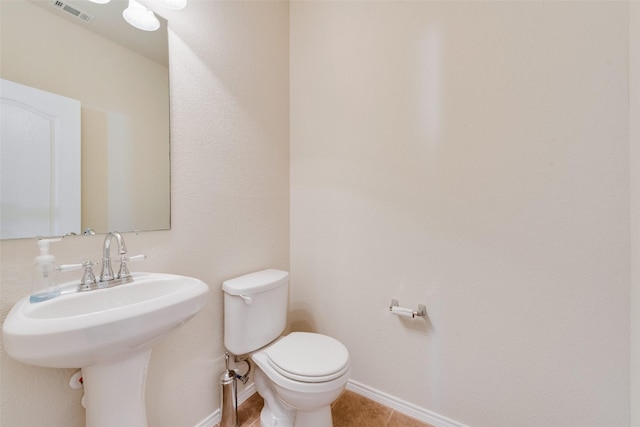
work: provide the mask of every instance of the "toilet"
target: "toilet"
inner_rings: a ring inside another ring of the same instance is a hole
[[[285,336],[281,336],[285,328],[288,308],[288,296],[289,272],[270,269],[249,274],[223,282],[222,289],[224,293],[224,344],[228,351],[237,355],[249,354],[256,367],[254,380],[257,391],[265,401],[260,418],[262,427],[332,427],[331,405],[343,391],[350,376],[350,361],[348,351],[344,345],[334,338],[321,334],[302,332],[293,332]]]

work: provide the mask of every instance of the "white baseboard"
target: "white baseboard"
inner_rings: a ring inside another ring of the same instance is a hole
[[[211,427],[217,423],[221,422],[221,411],[218,407],[214,412],[198,423],[195,427]],[[254,383],[251,383],[238,393],[238,406],[239,406],[256,392],[255,385]]]
[[[211,427],[215,425],[216,423],[220,422],[221,417],[221,413],[220,409],[218,409],[204,419],[195,426],[196,427]]]
[[[255,393],[256,393],[256,389],[255,385],[252,381],[250,384],[246,386],[243,390],[238,393],[238,406],[239,406],[243,403]]]
[[[354,381],[350,380],[347,385],[347,389],[411,417],[436,427],[469,427],[434,412],[425,409],[370,387]]]
[[[411,417],[426,423],[430,424],[434,427],[469,427],[463,424],[395,397],[357,382],[350,380],[347,384],[347,389],[381,404],[391,408]],[[194,427],[210,427],[221,421],[221,411],[218,409],[211,414]],[[252,383],[238,393],[238,405],[240,405],[256,392],[255,385]]]

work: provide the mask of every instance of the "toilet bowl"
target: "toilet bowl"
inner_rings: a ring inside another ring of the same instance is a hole
[[[257,367],[254,378],[257,391],[263,397],[265,404],[261,413],[261,427],[332,427],[331,406],[345,388],[351,372],[349,354],[345,346],[334,338],[320,334],[304,332],[293,332],[285,336],[280,336],[284,329],[286,318],[288,287],[288,273],[280,270],[266,270],[223,282],[225,296],[225,347],[234,354],[248,354]]]
[[[294,332],[282,338],[275,343],[253,354],[251,358],[269,381],[257,381],[256,386],[259,394],[264,397],[271,390],[280,400],[266,401],[269,406],[284,404],[277,410],[270,408],[269,417],[261,418],[262,426],[326,427],[332,425],[330,404],[335,401],[344,389],[350,375],[350,366],[348,352],[339,341],[324,335],[309,333]],[[295,412],[293,421],[286,416],[282,419],[277,413],[290,413],[293,409]]]

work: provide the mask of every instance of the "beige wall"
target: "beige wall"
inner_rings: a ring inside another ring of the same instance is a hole
[[[82,104],[82,229],[89,227],[99,230],[167,229],[169,225],[169,174],[168,147],[169,141],[168,68],[139,55],[78,25],[74,24],[23,0],[1,1],[1,46],[2,62],[0,72],[2,78],[79,100]]]
[[[221,280],[265,267],[292,269],[292,326],[333,334],[352,351],[353,380],[471,426],[625,426],[629,424],[629,277],[630,263],[628,129],[637,137],[627,104],[629,28],[626,3],[293,2],[290,9],[285,2],[191,2],[186,10],[171,14],[172,154],[172,231],[125,235],[130,251],[147,253],[149,259],[134,269],[193,275],[207,282],[212,290],[205,310],[157,346],[152,356],[147,395],[150,427],[193,427],[217,408],[217,375],[223,367]],[[45,425],[75,427],[84,425],[79,392],[68,389],[69,370],[31,368],[1,354],[1,426]],[[28,290],[35,247],[34,240],[0,241],[0,320]],[[60,263],[78,262],[100,253],[102,236],[66,239],[52,248]],[[428,321],[402,321],[386,312],[391,297],[408,306],[427,304]],[[291,239],[289,233],[289,112],[291,116]]]
[[[218,408],[217,378],[223,366],[221,282],[225,279],[267,267],[288,269],[288,208],[289,157],[288,152],[288,4],[284,2],[226,2],[192,1],[185,10],[169,15],[172,30],[170,34],[172,103],[172,231],[125,234],[130,253],[147,253],[148,260],[131,266],[135,271],[156,271],[190,275],[205,280],[211,290],[207,305],[199,315],[155,347],[152,355],[147,390],[149,427],[193,427]],[[52,426],[79,427],[84,425],[79,392],[68,389],[67,382],[72,371],[30,367],[14,361],[1,353],[1,426]],[[0,322],[17,300],[29,292],[33,258],[37,253],[34,240],[1,241],[0,278],[1,289]],[[101,256],[102,236],[68,238],[52,247],[60,263],[68,263]],[[66,274],[71,279],[80,277],[76,272]]]
[[[630,47],[629,51],[630,63],[630,116],[631,176],[631,243],[632,247],[631,256],[631,389],[631,427],[640,427],[640,122],[638,118],[640,114],[640,2],[635,0],[630,2],[630,26],[629,31]]]
[[[291,7],[291,264],[293,328],[315,330],[338,337],[351,351],[355,381],[473,427],[624,426],[629,424],[629,218],[628,2],[292,2]],[[392,297],[409,307],[427,304],[427,320],[403,321],[386,311]]]

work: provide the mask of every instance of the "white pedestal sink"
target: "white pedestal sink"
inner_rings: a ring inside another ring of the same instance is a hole
[[[7,354],[18,361],[36,366],[62,368],[82,368],[85,392],[86,427],[147,427],[144,397],[146,376],[152,345],[167,333],[196,315],[204,305],[209,288],[203,281],[185,276],[151,273],[133,273],[134,282],[110,288],[74,293],[76,283],[64,286],[62,295],[47,301],[30,304],[28,296],[21,300],[12,308],[3,325],[3,343]]]

